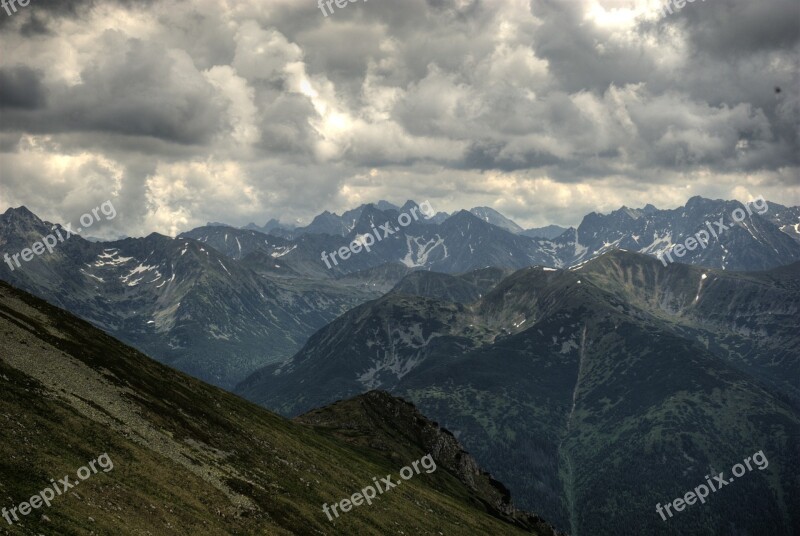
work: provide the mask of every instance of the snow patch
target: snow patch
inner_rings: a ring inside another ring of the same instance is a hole
[[[106,281],[102,278],[89,273],[82,269],[80,269],[80,272],[87,276],[92,278],[102,283],[103,283]]]
[[[278,258],[282,257],[286,255],[297,248],[296,244],[290,248],[282,247],[277,247],[270,255],[274,258]]]
[[[432,253],[440,246],[443,248],[443,259],[449,256],[444,239],[437,234],[435,239],[426,240],[424,237],[418,237],[406,236],[407,246],[407,252],[401,262],[410,268],[423,267],[429,263],[429,259]]]
[[[158,267],[154,265],[145,265],[140,263],[137,267],[133,269],[126,275],[121,277],[120,280],[125,283],[130,287],[138,285],[142,281],[143,277],[136,278],[132,282],[131,279],[135,276],[146,272],[155,271],[156,278],[151,281],[152,283],[162,276],[157,269]]]
[[[97,259],[93,265],[94,267],[113,266],[118,266],[134,259],[131,257],[123,257],[119,256],[119,251],[115,249],[110,250],[108,249],[98,256]]]

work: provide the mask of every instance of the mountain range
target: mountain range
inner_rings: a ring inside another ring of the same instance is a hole
[[[684,207],[662,211],[651,205],[638,209],[622,208],[609,214],[590,213],[577,228],[548,227],[526,230],[488,206],[455,212],[442,221],[421,220],[404,227],[396,226],[400,214],[410,212],[417,204],[410,200],[401,207],[365,205],[339,216],[326,212],[320,215],[306,228],[294,230],[290,235],[274,232],[267,236],[250,228],[243,230],[205,226],[180,235],[202,241],[234,258],[240,258],[258,250],[280,259],[301,273],[321,277],[327,272],[349,273],[391,262],[402,262],[412,269],[422,269],[448,273],[462,273],[487,266],[518,268],[534,265],[562,268],[573,266],[614,249],[621,249],[659,256],[721,219],[727,230],[709,240],[706,248],[698,247],[684,253],[679,262],[729,270],[759,270],[772,268],[800,260],[800,207],[788,207],[764,201],[764,210],[756,211],[737,201],[712,200],[693,196]],[[321,259],[322,252],[331,252],[348,245],[386,222],[392,223],[394,231],[372,247],[369,255],[356,255],[328,269]],[[742,222],[734,222],[731,215],[738,209],[746,210],[747,217]]]
[[[553,239],[527,237],[528,231],[512,232],[496,224],[518,231],[522,228],[488,207],[415,221],[404,227],[397,225],[399,215],[420,207],[412,200],[399,207],[386,202],[363,205],[340,216],[323,212],[307,227],[282,236],[215,223],[172,238],[156,234],[107,242],[89,242],[76,235],[52,252],[16,268],[0,262],[0,278],[72,312],[157,359],[211,383],[229,389],[262,366],[287,359],[297,352],[313,333],[353,307],[381,296],[411,271],[425,270],[458,275],[487,267],[513,270],[535,265],[566,269],[617,248],[656,255],[720,217],[743,205],[734,201],[715,201],[695,197],[682,208],[668,210],[623,208],[608,215],[588,214],[577,229],[569,229]],[[798,207],[788,208],[771,202],[765,215],[756,213],[710,242],[708,248],[687,252],[681,262],[728,270],[762,270],[800,261],[800,241],[792,238],[798,219]],[[4,253],[18,252],[51,231],[52,223],[42,221],[23,206],[0,215],[0,247]],[[321,253],[337,251],[388,223],[391,231],[371,248],[327,268]]]
[[[485,467],[509,485],[522,506],[535,505],[544,517],[571,534],[718,534],[721,526],[735,526],[740,534],[795,534],[800,528],[800,456],[800,331],[800,263],[763,272],[733,272],[676,264],[665,267],[653,257],[616,250],[569,270],[534,267],[492,277],[467,276],[484,284],[470,287],[464,276],[419,272],[409,275],[389,294],[353,309],[313,335],[293,358],[255,373],[236,389],[245,397],[288,416],[372,389],[383,389],[414,402],[425,413],[451,429]],[[722,471],[761,448],[767,454],[771,469],[762,475],[750,475],[725,494],[714,495],[714,508],[696,508],[664,523],[655,512],[655,505],[680,496],[707,475]]]

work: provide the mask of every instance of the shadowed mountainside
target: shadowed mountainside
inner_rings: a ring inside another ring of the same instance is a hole
[[[797,480],[800,445],[800,333],[800,263],[764,272],[737,273],[685,265],[664,266],[654,258],[617,250],[569,271],[537,267],[515,271],[474,303],[456,303],[435,297],[392,293],[351,310],[315,334],[294,358],[259,371],[237,387],[240,394],[289,416],[370,390],[380,388],[413,402],[420,410],[453,432],[478,461],[511,489],[519,505],[534,506],[548,520],[574,534],[682,534],[703,529],[709,534],[725,534],[729,524],[752,534],[789,535],[800,528],[800,491]],[[766,470],[753,473],[714,497],[713,505],[691,509],[665,524],[655,512],[655,505],[683,495],[707,475],[725,470],[760,449],[771,462]],[[434,275],[413,288],[434,289],[433,296],[458,296],[463,282],[453,278],[450,290],[441,288],[449,279]]]

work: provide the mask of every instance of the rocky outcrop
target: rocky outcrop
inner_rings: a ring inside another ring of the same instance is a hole
[[[508,489],[480,467],[475,458],[466,451],[452,433],[426,417],[411,403],[381,390],[373,390],[360,396],[311,411],[296,418],[296,421],[330,430],[342,439],[385,452],[390,457],[408,461],[429,453],[434,459],[439,470],[444,469],[472,490],[491,514],[542,534],[559,534],[538,516],[515,508]],[[398,449],[397,445],[404,445],[408,450]]]

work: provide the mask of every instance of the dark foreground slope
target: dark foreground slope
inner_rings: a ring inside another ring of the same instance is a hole
[[[12,508],[67,474],[75,483],[77,469],[104,453],[113,461],[113,470],[97,473],[66,494],[54,498],[52,506],[35,510],[12,527],[0,518],[0,534],[214,534],[379,534],[394,533],[417,534],[553,534],[542,523],[537,531],[523,530],[527,517],[500,519],[482,493],[464,484],[460,474],[447,468],[447,458],[433,475],[422,473],[368,506],[362,505],[330,523],[322,512],[321,504],[337,502],[372,482],[372,477],[393,474],[413,460],[387,457],[387,451],[416,456],[429,446],[406,441],[395,445],[391,437],[381,433],[381,448],[352,445],[314,427],[289,421],[147,358],[79,319],[0,282],[0,507]],[[419,428],[428,430],[432,424],[420,418]]]
[[[353,309],[313,336],[303,350],[286,363],[263,370],[239,386],[240,392],[274,409],[291,415],[378,387],[414,402],[421,411],[450,429],[483,466],[510,488],[517,502],[576,535],[656,534],[714,534],[787,535],[800,533],[800,399],[797,380],[800,361],[800,264],[761,273],[731,273],[683,265],[665,266],[651,257],[619,251],[601,257],[576,270],[524,269],[510,275],[474,304],[453,303],[430,297],[391,294]],[[759,451],[769,459],[769,468],[753,471],[717,493],[705,505],[695,505],[665,522],[656,514],[656,504],[669,502],[723,471]]]

